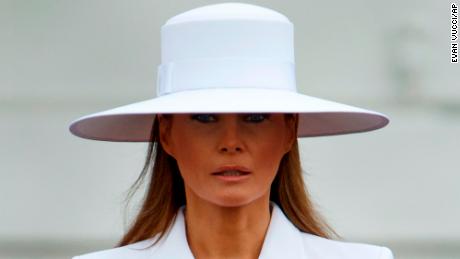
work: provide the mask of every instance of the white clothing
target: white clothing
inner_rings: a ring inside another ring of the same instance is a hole
[[[259,258],[262,259],[280,259],[284,258],[291,259],[303,258],[308,259],[393,259],[393,255],[390,249],[386,247],[360,243],[356,243],[333,240],[320,237],[307,233],[302,232],[292,224],[277,205],[272,201],[273,208],[270,222]],[[147,249],[143,249],[152,244],[155,239],[153,238],[148,239],[124,246],[90,253],[84,255],[73,257],[73,259],[194,259],[193,255],[188,245],[186,237],[184,216],[183,211],[184,207],[182,205],[170,231],[155,245]]]

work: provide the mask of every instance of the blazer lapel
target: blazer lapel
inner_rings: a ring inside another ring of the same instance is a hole
[[[306,258],[304,250],[301,232],[290,222],[276,203],[270,202],[273,206],[273,208],[270,222],[259,258],[262,259],[295,258]]]
[[[162,241],[160,241],[160,245],[156,251],[155,250],[155,255],[158,255],[158,258],[185,259],[195,259],[189,247],[186,236],[185,227],[185,223],[183,211],[184,205],[179,210],[177,214],[176,218],[170,230],[166,235]]]

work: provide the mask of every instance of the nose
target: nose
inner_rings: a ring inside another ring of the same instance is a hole
[[[244,149],[244,143],[241,134],[241,126],[239,125],[237,116],[223,116],[227,118],[222,118],[222,123],[220,128],[221,134],[220,133],[219,152],[222,153],[241,153]]]

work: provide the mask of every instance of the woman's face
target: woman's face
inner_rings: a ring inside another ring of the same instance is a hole
[[[166,119],[160,115],[160,139],[163,149],[169,154],[176,159],[179,169],[184,181],[187,200],[194,199],[203,200],[221,206],[241,206],[264,197],[269,199],[271,184],[277,172],[281,159],[290,149],[296,138],[296,134],[294,120],[285,120],[285,115],[278,113],[266,114],[174,114],[170,119]],[[242,176],[226,176],[215,174],[225,166],[238,166],[246,168],[249,172]]]

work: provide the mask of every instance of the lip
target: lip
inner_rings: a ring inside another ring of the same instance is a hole
[[[221,180],[225,182],[238,182],[246,179],[250,177],[251,172],[246,168],[242,166],[232,165],[226,165],[228,166],[223,166],[218,168],[215,172],[211,174],[220,180]],[[220,175],[219,173],[223,171],[227,171],[228,170],[235,170],[243,172],[245,174],[240,175],[236,175],[228,176]]]
[[[235,176],[230,176],[218,175],[216,174],[212,176],[214,176],[220,180],[224,181],[225,182],[237,182],[242,181],[250,177],[250,174],[247,174]]]
[[[215,175],[223,171],[234,170],[240,171],[246,173],[242,176],[250,174],[250,170],[245,167],[236,165],[227,165],[225,166],[219,167],[219,168],[215,170],[212,174]],[[232,176],[235,177],[237,176]]]

